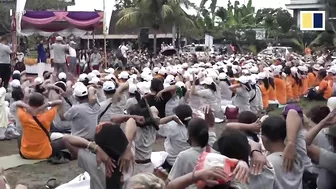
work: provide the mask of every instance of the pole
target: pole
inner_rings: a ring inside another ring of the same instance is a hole
[[[106,6],[105,0],[103,0],[103,9],[104,13],[103,26],[104,42],[104,62],[106,70],[107,68],[107,57],[106,42],[106,36],[108,32],[109,31],[105,31],[107,30],[106,23],[107,25],[106,20],[106,15],[105,4]]]

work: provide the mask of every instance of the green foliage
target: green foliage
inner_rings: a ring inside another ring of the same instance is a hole
[[[143,0],[139,1],[134,1],[134,6],[127,8],[121,10],[119,14],[120,18],[115,25],[118,27],[133,26],[148,27],[152,29],[154,36],[154,51],[156,54],[156,34],[163,26],[168,24],[172,25],[175,24],[178,28],[182,28],[193,27],[194,23],[192,19],[187,15],[180,5],[188,6],[193,5],[186,0]]]
[[[25,10],[63,10],[71,3],[63,2],[65,1],[53,0],[27,0],[25,8]]]
[[[1,16],[0,25],[0,35],[4,35],[5,34],[10,33],[11,28],[11,24],[10,9],[2,4],[0,2],[0,18]]]

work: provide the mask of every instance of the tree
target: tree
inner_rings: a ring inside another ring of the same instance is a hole
[[[212,20],[214,20],[215,16],[215,12],[217,7],[217,0],[211,0],[210,6],[209,9],[210,7],[210,12],[212,16]],[[207,0],[202,0],[200,4],[200,9],[205,9],[205,6],[204,8],[205,4],[209,1]]]
[[[11,29],[11,24],[10,9],[2,4],[0,2],[0,18],[1,16],[0,25],[0,35],[2,35],[10,33]]]
[[[183,1],[173,0],[143,0],[135,2],[135,7],[127,8],[120,11],[120,19],[117,21],[116,26],[121,27],[129,25],[140,27],[148,27],[152,30],[154,37],[154,53],[156,56],[157,50],[157,39],[156,37],[159,30],[166,24],[173,23],[174,21],[178,21],[178,24],[182,26],[183,23],[188,24],[186,21],[190,21],[192,24],[192,20],[188,18],[186,14],[179,5]]]
[[[27,10],[51,10],[62,10],[66,9],[68,5],[70,5],[72,4],[61,0],[27,0],[25,8]]]
[[[275,18],[278,25],[279,25],[282,32],[285,33],[289,32],[289,31],[294,24],[295,22],[293,18],[290,13],[286,10],[282,9],[277,9],[276,16],[276,18]]]

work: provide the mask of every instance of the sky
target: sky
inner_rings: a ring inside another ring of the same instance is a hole
[[[94,9],[99,10],[103,10],[103,0],[76,0],[76,5],[68,7],[69,12],[70,11],[93,11]],[[285,4],[288,4],[290,0],[253,0],[253,6],[257,7],[256,8],[256,9],[263,8],[276,8],[280,7],[285,8]],[[217,6],[222,6],[226,7],[228,0],[217,0]],[[114,6],[114,0],[105,0],[106,4],[105,3],[106,7]],[[197,5],[199,5],[201,1],[201,0],[189,0]],[[187,10],[188,14],[192,14],[196,12],[193,10]],[[242,3],[246,3],[249,1],[247,0],[238,0]],[[232,4],[235,0],[231,0]],[[209,2],[212,0],[208,0]],[[207,5],[209,4],[211,3],[207,3]]]

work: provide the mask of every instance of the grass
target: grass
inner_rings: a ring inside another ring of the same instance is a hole
[[[313,107],[319,105],[325,105],[327,104],[326,101],[310,101],[306,99],[302,98],[299,103],[299,104],[302,108],[304,112],[305,113],[306,113]],[[268,113],[271,115],[280,115],[282,113],[283,109],[284,108],[278,108]]]

